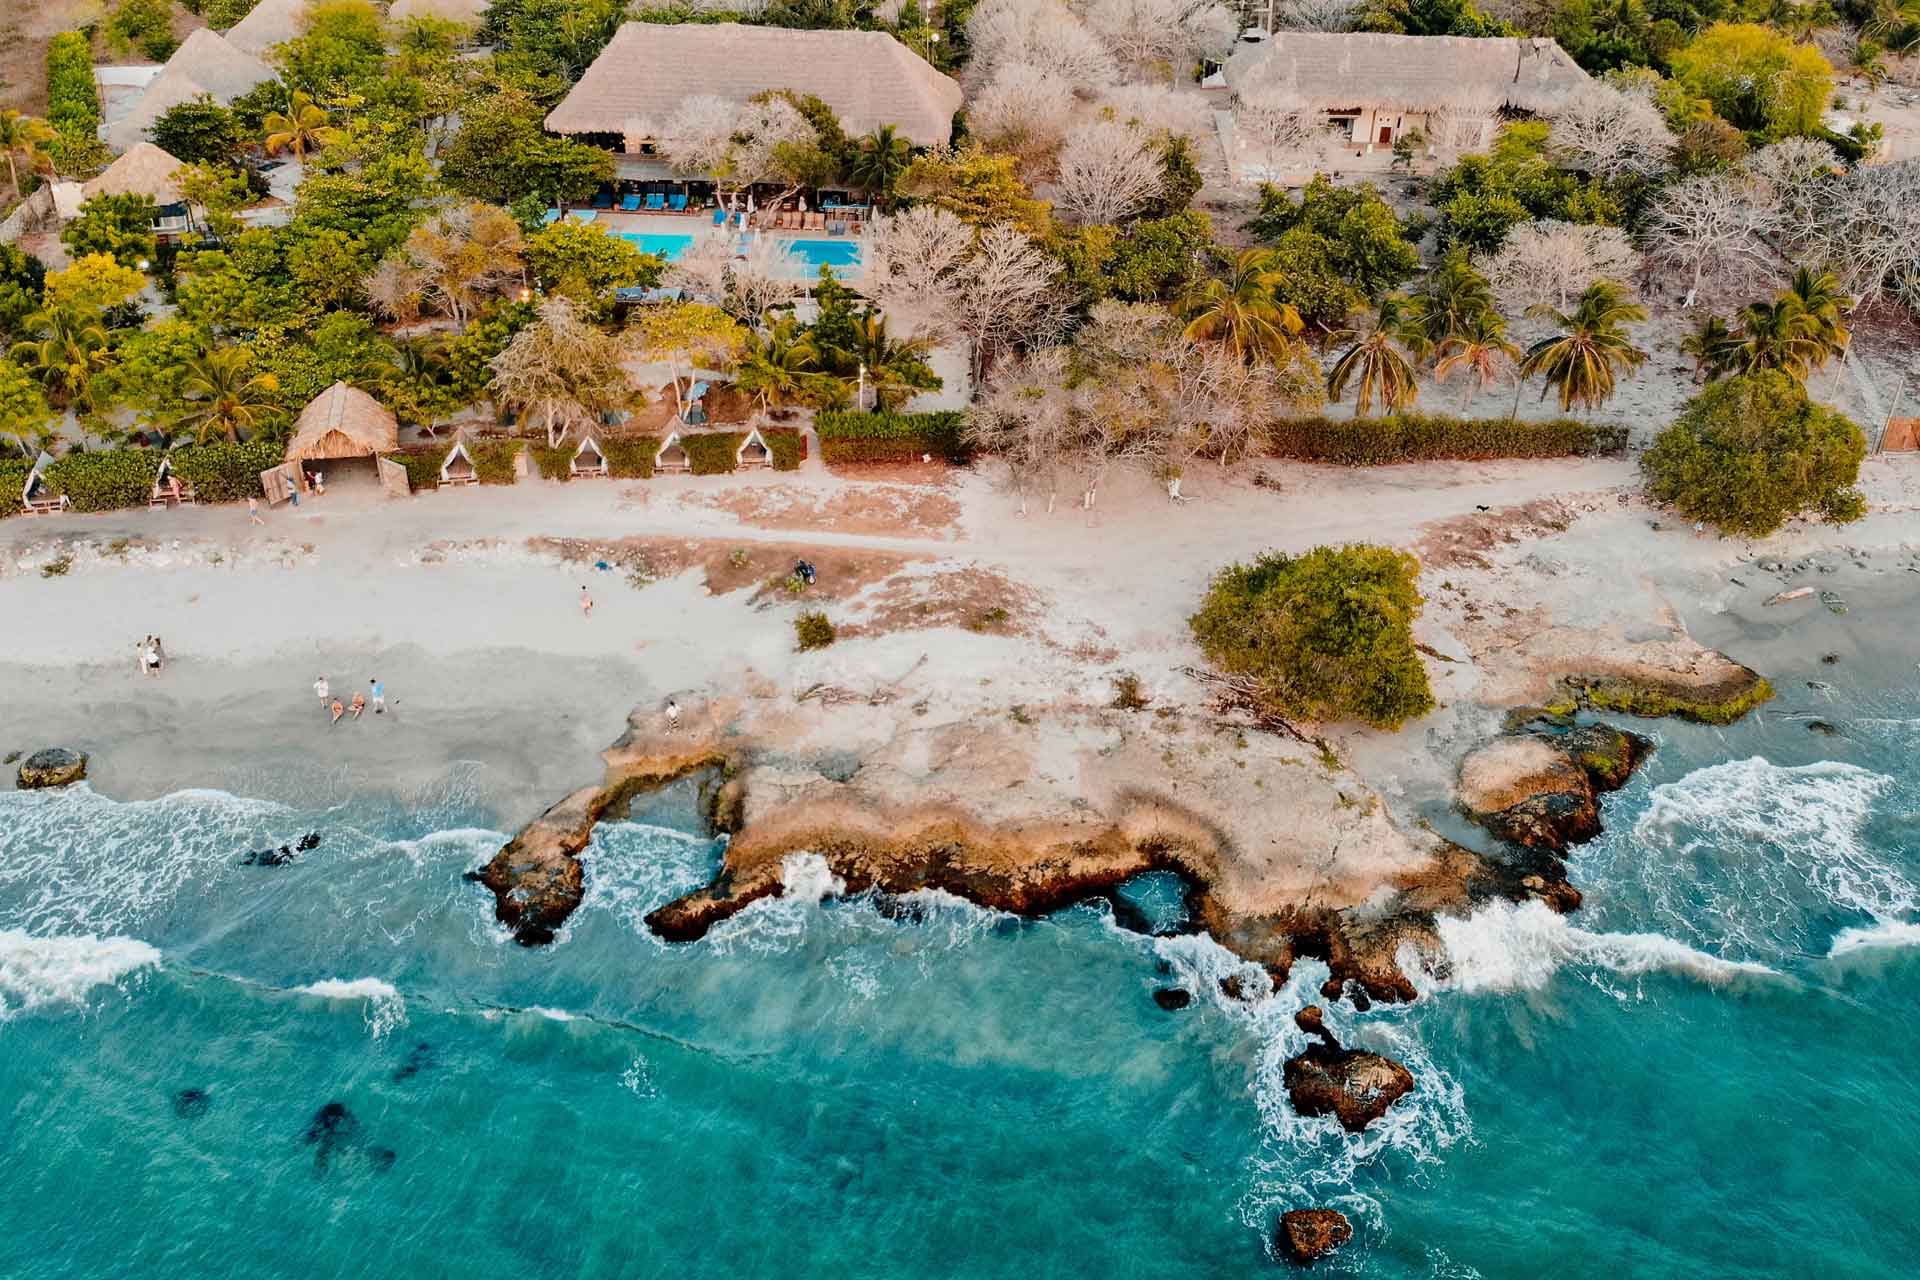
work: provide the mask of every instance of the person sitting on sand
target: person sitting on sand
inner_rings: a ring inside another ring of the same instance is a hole
[[[364,710],[366,705],[365,695],[356,691],[352,697],[351,708],[351,715],[357,720]]]
[[[330,707],[331,719],[330,723],[336,723],[343,716],[345,709],[341,701],[337,698],[332,700]]]

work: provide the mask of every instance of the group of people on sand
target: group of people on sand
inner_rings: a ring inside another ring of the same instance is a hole
[[[385,709],[384,685],[377,676],[370,678],[368,693],[356,691],[348,704],[344,704],[331,690],[326,675],[317,676],[313,689],[323,709],[330,717],[330,725],[336,723],[344,716],[348,715],[357,720],[370,705],[375,714],[383,714]]]
[[[166,657],[160,637],[156,635],[148,635],[136,647],[138,669],[145,675],[158,677],[166,662]]]

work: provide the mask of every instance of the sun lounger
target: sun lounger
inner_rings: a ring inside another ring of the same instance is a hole
[[[683,193],[675,193],[668,198],[669,209],[674,212],[685,212],[688,204],[688,196]]]
[[[639,210],[641,206],[641,200],[638,194],[629,193],[621,198],[619,209],[625,212],[634,212]]]
[[[807,229],[812,230],[821,230],[825,228],[824,215],[816,212],[807,216]]]
[[[593,209],[612,209],[614,205],[614,197],[612,191],[603,190],[596,193],[592,198],[590,204]]]
[[[663,211],[665,206],[663,194],[655,192],[646,195],[645,208],[649,211]]]
[[[726,210],[721,208],[715,208],[712,215],[712,225],[716,227],[720,227],[724,226],[727,220],[728,214]]]

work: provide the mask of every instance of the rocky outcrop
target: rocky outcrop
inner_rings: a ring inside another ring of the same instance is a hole
[[[1471,817],[1497,837],[1512,844],[1558,856],[1571,844],[1593,839],[1601,830],[1597,794],[1622,787],[1651,747],[1646,739],[1606,725],[1575,726],[1563,730],[1549,721],[1539,730],[1500,737],[1475,749],[1461,762],[1458,799]]]
[[[1670,716],[1710,724],[1730,724],[1773,696],[1774,690],[1762,676],[1719,651],[1705,647],[1684,634],[1674,618],[1674,635],[1634,641],[1617,628],[1548,626],[1515,639],[1506,628],[1469,635],[1468,640],[1486,676],[1477,696],[1492,705],[1544,705],[1550,710],[1568,715],[1582,708],[1650,717]]]
[[[1295,1110],[1303,1116],[1334,1115],[1348,1132],[1359,1133],[1414,1087],[1414,1077],[1400,1062],[1369,1051],[1345,1049],[1324,1025],[1321,1010],[1310,1005],[1296,1014],[1296,1024],[1318,1040],[1283,1065],[1283,1081]]]
[[[1170,1012],[1187,1008],[1192,1002],[1192,994],[1183,988],[1169,987],[1157,989],[1153,993],[1154,1002],[1162,1009]]]
[[[47,748],[35,752],[19,764],[16,783],[21,790],[64,786],[83,780],[86,775],[88,757],[83,753],[64,748]]]
[[[1327,1256],[1351,1240],[1353,1232],[1349,1220],[1338,1211],[1324,1208],[1289,1210],[1282,1215],[1276,1238],[1277,1249],[1284,1256],[1303,1265]]]

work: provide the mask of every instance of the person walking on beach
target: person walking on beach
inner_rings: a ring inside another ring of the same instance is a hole
[[[383,714],[385,709],[384,687],[378,677],[370,678],[371,705],[375,714]]]
[[[257,496],[248,496],[248,512],[250,523],[254,525],[264,525],[264,521],[260,516]]]
[[[160,659],[156,638],[149,634],[138,647],[139,668],[148,676],[155,676],[159,675]]]
[[[665,714],[670,731],[678,732],[680,725],[680,709],[675,699],[669,698],[665,708]]]
[[[167,660],[162,639],[156,634],[151,639],[151,643],[154,660],[154,666],[156,675],[166,665]]]
[[[313,689],[319,700],[324,713],[328,710],[328,705],[331,700],[329,685],[326,677],[322,674],[314,682]]]
[[[581,588],[580,603],[584,618],[590,619],[593,606],[593,600],[584,583]]]

